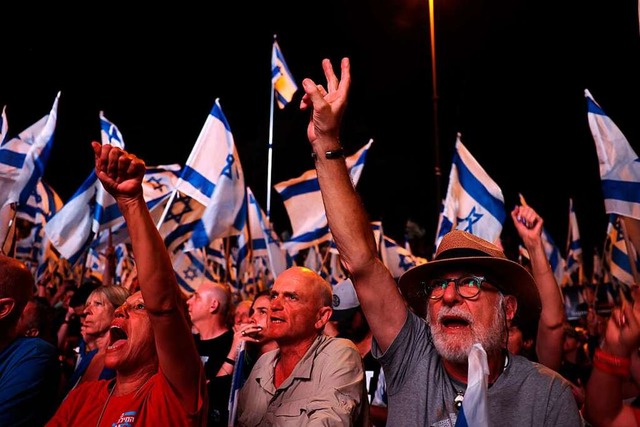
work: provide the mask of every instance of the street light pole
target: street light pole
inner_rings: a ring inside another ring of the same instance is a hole
[[[433,102],[433,127],[434,149],[434,169],[436,189],[435,194],[437,213],[439,216],[441,204],[441,194],[440,196],[441,182],[440,155],[439,138],[438,107],[437,78],[436,56],[435,45],[434,0],[429,0],[430,39],[431,45],[432,84]]]

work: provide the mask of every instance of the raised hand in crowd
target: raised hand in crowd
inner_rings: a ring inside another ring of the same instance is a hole
[[[542,308],[538,325],[517,325],[522,329],[538,332],[535,337],[535,360],[554,370],[558,371],[561,365],[564,336],[563,325],[566,317],[562,294],[556,280],[551,266],[546,255],[542,238],[543,226],[543,219],[531,206],[523,205],[514,207],[510,214],[516,230],[529,254],[531,267],[531,272],[538,290],[542,304]],[[522,320],[517,317],[513,320],[516,324]]]
[[[184,297],[179,287],[168,252],[149,212],[142,191],[142,180],[146,169],[145,163],[134,155],[111,145],[93,142],[96,174],[104,187],[115,199],[125,219],[132,244],[138,275],[140,290],[127,298],[125,303],[117,309],[111,326],[109,343],[105,355],[104,365],[116,371],[115,381],[103,380],[81,384],[69,393],[48,425],[53,426],[109,426],[119,424],[191,426],[204,426],[206,422],[207,392],[203,368],[192,336]]]
[[[640,417],[640,408],[634,407],[624,402],[623,386],[630,376],[631,358],[633,354],[638,352],[640,344],[640,301],[632,304],[625,301],[621,307],[614,308],[608,320],[604,340],[601,347],[596,349],[593,360],[593,369],[586,388],[586,397],[583,410],[586,421],[595,427],[600,426],[636,426]]]
[[[478,343],[485,352],[489,369],[486,423],[512,425],[582,426],[582,421],[568,381],[556,372],[521,357],[507,355],[507,324],[518,311],[528,322],[538,323],[540,308],[540,295],[532,275],[519,264],[508,259],[500,248],[467,232],[455,230],[444,236],[433,260],[408,270],[397,283],[379,256],[368,216],[348,173],[339,137],[341,120],[345,112],[351,80],[349,58],[341,60],[341,74],[339,80],[329,60],[325,59],[322,64],[326,79],[326,88],[307,78],[302,82],[305,93],[300,108],[311,110],[307,134],[314,155],[317,174],[329,225],[343,264],[353,282],[363,311],[373,333],[372,353],[380,362],[385,372],[389,401],[388,425],[455,425],[459,412],[458,402],[464,398],[468,376],[468,354]]]

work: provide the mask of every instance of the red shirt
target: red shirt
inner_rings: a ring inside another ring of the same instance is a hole
[[[187,415],[174,392],[162,374],[154,374],[139,390],[129,394],[120,396],[109,395],[109,384],[112,380],[89,381],[81,384],[70,392],[50,421],[45,425],[49,427],[96,426],[113,427],[129,427],[158,426],[163,425],[175,427],[185,426],[194,427],[201,427],[206,425],[204,400],[205,392],[202,384],[197,412]]]

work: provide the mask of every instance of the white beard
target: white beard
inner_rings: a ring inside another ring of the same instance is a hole
[[[439,311],[435,324],[429,322],[434,345],[442,358],[455,363],[466,363],[468,355],[474,343],[479,342],[488,354],[490,353],[501,350],[505,341],[506,320],[504,308],[504,296],[500,295],[495,307],[494,316],[490,325],[486,328],[481,325],[476,324],[471,314],[457,307],[452,308],[444,307]],[[445,315],[454,315],[468,321],[470,328],[470,333],[465,335],[457,334],[454,336],[448,334],[441,325],[440,320]],[[427,310],[427,319],[430,318],[430,308],[428,305]]]

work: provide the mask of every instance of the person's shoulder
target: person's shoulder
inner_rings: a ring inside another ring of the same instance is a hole
[[[540,363],[529,360],[522,356],[514,355],[510,354],[510,363],[512,363],[514,368],[514,372],[525,377],[533,378],[536,377],[559,385],[570,386],[570,382],[556,371]]]
[[[106,390],[109,386],[110,381],[111,382],[115,380],[111,379],[100,379],[98,380],[93,380],[82,382],[75,387],[68,393],[67,398],[76,396],[81,399],[86,400],[90,403],[92,396],[97,396],[102,390]]]
[[[352,353],[357,355],[360,360],[361,358],[359,351],[357,347],[352,340],[344,338],[334,337],[329,336],[325,335],[321,335],[320,340],[319,347],[318,347],[321,352],[332,353],[334,354],[339,353],[344,353],[348,354]]]
[[[12,353],[27,356],[48,356],[57,357],[57,350],[54,345],[38,337],[18,337],[12,342],[10,346],[5,349],[6,354]]]

